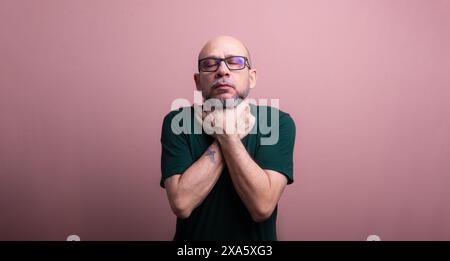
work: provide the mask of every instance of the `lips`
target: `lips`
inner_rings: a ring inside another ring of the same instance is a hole
[[[232,94],[234,90],[235,89],[231,86],[227,85],[219,85],[215,87],[214,90],[213,89],[215,95]]]
[[[232,88],[232,86],[224,84],[225,85],[220,85],[216,86],[216,89],[225,89]]]
[[[218,85],[220,86],[216,86],[214,90],[215,92],[222,93],[228,92],[233,90],[234,88],[228,85]]]

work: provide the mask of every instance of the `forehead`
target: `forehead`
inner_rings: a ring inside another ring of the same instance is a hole
[[[242,43],[233,39],[217,39],[219,40],[214,40],[207,43],[202,49],[199,55],[199,59],[207,57],[226,57],[232,55],[238,55],[247,56],[246,49]]]

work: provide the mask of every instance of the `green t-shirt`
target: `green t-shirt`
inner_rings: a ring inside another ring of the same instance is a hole
[[[201,204],[193,210],[190,216],[185,219],[177,218],[175,240],[277,240],[276,227],[277,207],[270,218],[262,222],[253,221],[250,214],[234,188],[230,175],[225,164],[224,169],[214,187]],[[295,138],[295,124],[290,115],[270,106],[258,106],[251,104],[251,112],[255,117],[257,122],[251,134],[243,138],[242,142],[249,154],[262,169],[268,169],[276,171],[286,176],[289,184],[293,183],[293,150]],[[194,110],[192,106],[172,111],[165,116],[163,124],[161,140],[162,148],[161,166],[162,174],[160,184],[164,189],[164,180],[172,175],[181,174],[192,164],[199,159],[215,139],[205,133],[194,134]],[[179,125],[185,126],[185,133],[176,134],[171,130],[172,119],[180,113],[190,114],[191,124],[183,124],[182,119]],[[261,145],[263,139],[276,136],[274,131],[269,131],[271,126],[275,126],[279,123],[278,141],[272,145]],[[262,115],[267,115],[267,122],[260,124]],[[272,115],[279,117],[277,121],[272,121]]]

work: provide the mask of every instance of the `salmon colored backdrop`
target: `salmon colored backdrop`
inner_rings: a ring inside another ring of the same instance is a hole
[[[228,34],[240,39],[250,48],[258,74],[258,85],[251,94],[253,98],[279,98],[281,109],[290,113],[297,124],[297,141],[295,149],[295,183],[287,188],[279,205],[278,231],[280,240],[366,240],[368,235],[376,234],[383,240],[450,240],[450,29],[450,0],[340,0],[288,1],[234,0],[222,1],[200,0],[187,1],[87,0],[0,0],[0,240],[64,240],[73,233],[83,240],[171,240],[175,227],[175,216],[171,213],[164,190],[159,187],[160,171],[160,134],[162,120],[175,98],[193,99],[197,54],[204,42],[217,35]]]

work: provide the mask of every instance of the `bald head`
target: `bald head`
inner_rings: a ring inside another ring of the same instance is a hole
[[[203,47],[200,52],[198,58],[199,60],[206,57],[225,57],[235,55],[239,55],[247,57],[251,66],[251,60],[249,51],[247,47],[239,40],[231,36],[222,35],[213,38],[208,41]]]
[[[230,99],[244,99],[248,96],[250,89],[254,88],[256,84],[256,69],[251,66],[250,55],[248,49],[242,42],[235,38],[230,36],[217,36],[206,43],[201,50],[198,56],[199,60],[206,58],[215,58],[214,63],[219,59],[230,58],[234,56],[242,56],[247,57],[247,63],[242,67],[236,69],[236,64],[243,64],[238,62],[233,63],[233,59],[231,63],[232,68],[229,67],[228,61],[221,61],[213,66],[211,70],[200,70],[200,63],[198,72],[193,74],[197,90],[201,91],[204,99],[208,99],[213,98],[218,99],[223,102]]]

